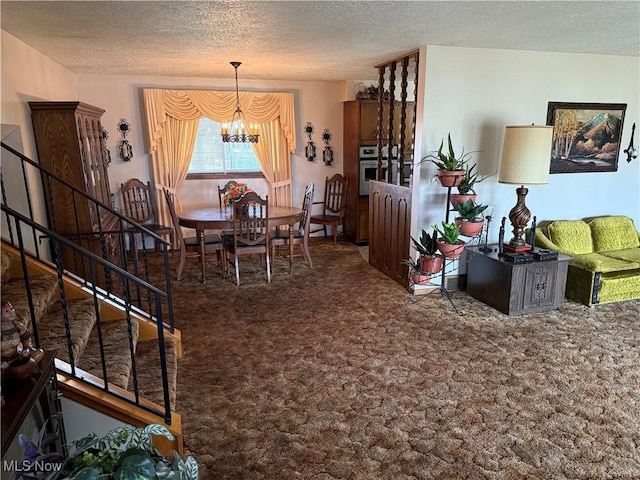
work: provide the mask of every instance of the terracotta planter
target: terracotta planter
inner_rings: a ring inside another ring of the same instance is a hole
[[[458,225],[460,229],[460,234],[467,237],[474,237],[478,235],[482,230],[484,224],[484,220],[478,221],[469,221],[458,218],[456,220],[456,225]]]
[[[450,244],[446,243],[441,239],[437,239],[437,245],[438,249],[443,257],[450,259],[455,259],[459,258],[464,250],[465,242],[459,239],[455,244]]]
[[[420,255],[420,267],[422,272],[433,274],[438,273],[442,270],[444,262],[444,258],[439,255],[429,255],[431,256],[424,255]]]
[[[464,178],[465,174],[465,170],[451,170],[453,171],[445,170],[438,170],[437,175],[442,186],[448,187],[452,187],[456,186],[460,184]]]
[[[453,208],[455,208],[457,203],[463,203],[467,200],[471,200],[475,203],[476,203],[477,195],[475,194],[451,194],[450,197],[450,201]]]
[[[429,283],[431,276],[430,274],[420,273],[422,274],[420,274],[412,272],[410,277],[413,284],[420,285],[425,285]]]

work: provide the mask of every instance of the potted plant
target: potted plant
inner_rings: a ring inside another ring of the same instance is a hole
[[[72,442],[72,454],[66,459],[55,453],[45,453],[46,444],[52,442],[54,435],[45,435],[41,432],[38,444],[34,444],[21,434],[19,438],[25,452],[25,458],[20,465],[21,469],[15,480],[36,478],[38,467],[52,473],[47,476],[47,480],[93,480],[126,479],[149,480],[163,479],[180,480],[199,480],[198,464],[191,456],[184,460],[174,451],[172,457],[164,457],[153,445],[153,436],[163,436],[170,440],[174,440],[173,435],[162,425],[152,424],[142,428],[137,428],[127,425],[115,428],[102,437],[92,434]],[[43,467],[46,462],[50,467]]]
[[[459,239],[460,233],[460,228],[454,223],[450,223],[443,221],[441,223],[442,228],[435,224],[431,227],[440,234],[441,238],[437,239],[438,250],[439,250],[443,257],[451,259],[459,258],[464,248],[465,242]]]
[[[451,205],[455,207],[457,203],[462,203],[469,199],[476,201],[476,193],[474,189],[474,185],[483,181],[492,176],[493,175],[481,175],[473,170],[478,166],[475,164],[471,166],[466,165],[464,175],[461,182],[457,186],[458,193],[450,196]]]
[[[409,258],[400,260],[401,262],[409,267],[409,274],[411,282],[416,285],[426,285],[430,280],[431,274],[422,271],[419,260],[417,261],[410,257]]]
[[[457,186],[463,180],[465,172],[465,166],[471,153],[464,153],[464,148],[459,158],[455,153],[452,143],[450,133],[448,135],[448,152],[443,152],[444,144],[444,138],[437,152],[428,155],[421,161],[428,161],[434,164],[438,169],[437,174],[441,184],[446,187]]]
[[[480,233],[483,227],[484,221],[482,213],[489,206],[474,203],[471,199],[456,204],[455,207],[459,215],[456,219],[456,224],[460,229],[460,234],[469,237],[474,237]]]
[[[423,229],[419,241],[412,237],[411,239],[417,252],[419,253],[420,271],[432,274],[440,272],[443,267],[444,260],[441,255],[435,254],[438,250],[437,245],[437,232],[434,230],[432,235]]]

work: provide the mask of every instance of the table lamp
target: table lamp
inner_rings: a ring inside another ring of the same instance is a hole
[[[505,134],[503,149],[498,181],[501,183],[522,185],[516,189],[517,203],[510,211],[508,216],[513,228],[513,238],[503,246],[506,250],[522,252],[530,249],[523,237],[524,231],[531,217],[531,213],[524,202],[528,191],[524,184],[544,184],[548,183],[553,126],[544,126],[528,125],[526,126],[507,126]]]

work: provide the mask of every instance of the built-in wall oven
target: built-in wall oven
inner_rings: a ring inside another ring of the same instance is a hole
[[[361,146],[359,158],[359,195],[369,195],[369,181],[377,179],[378,157],[378,146]],[[388,159],[388,146],[382,146],[382,179],[387,181]],[[397,174],[398,165],[397,154],[398,151],[397,146],[393,146],[392,151],[393,164],[392,165],[392,178],[394,181]]]

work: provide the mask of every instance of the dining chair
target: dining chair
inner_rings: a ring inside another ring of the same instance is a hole
[[[310,217],[311,207],[313,203],[314,188],[314,184],[312,183],[306,186],[302,206],[302,216],[299,222],[298,227],[293,233],[293,245],[299,245],[305,259],[308,263],[310,268],[312,268],[312,261],[309,250],[308,242],[310,223]],[[277,229],[271,232],[272,260],[272,264],[275,263],[277,248],[281,246],[289,246],[290,235],[288,230]],[[292,269],[292,259],[289,253],[289,262],[290,274]]]
[[[225,193],[227,193],[232,186],[237,186],[238,182],[234,180],[230,180],[222,187],[218,186],[219,206],[223,208],[223,197]]]
[[[313,204],[322,204],[322,214],[311,216],[310,223],[321,225],[323,227],[309,232],[314,233],[320,231],[324,231],[324,236],[327,237],[327,226],[332,227],[334,248],[337,244],[338,228],[341,226],[344,234],[344,221],[345,217],[348,181],[345,177],[340,174],[335,174],[332,178],[326,177],[324,197],[323,202],[313,202]]]
[[[153,190],[149,182],[144,183],[138,179],[133,178],[121,185],[121,191],[125,215],[154,233],[162,237],[168,236],[171,247],[173,250],[174,226],[168,226],[156,223],[156,217]],[[133,233],[132,240],[134,253],[137,257],[137,243],[136,236],[141,235],[144,241],[144,235],[140,233]],[[143,240],[143,249],[145,248]]]
[[[229,264],[228,254],[233,254],[236,280],[236,284],[240,286],[239,267],[239,256],[250,254],[264,254],[266,261],[267,282],[271,283],[270,256],[269,258],[270,240],[268,218],[268,194],[263,200],[256,192],[248,192],[232,204],[233,214],[233,235],[223,237],[225,264]]]
[[[238,186],[238,182],[234,180],[230,180],[223,186],[218,186],[219,207],[222,208],[224,207],[223,200],[224,195],[234,186]],[[222,238],[226,236],[231,236],[234,232],[227,230],[221,230],[219,233]]]
[[[176,238],[179,248],[180,253],[179,262],[177,268],[176,281],[180,281],[186,261],[187,253],[195,252],[196,254],[200,254],[200,248],[199,239],[195,236],[184,237],[178,219],[175,207],[174,195],[165,188],[162,189],[165,197],[172,221],[176,234]],[[205,253],[210,252],[215,252],[222,271],[223,279],[225,275],[225,266],[222,253],[223,249],[223,244],[219,234],[205,234]]]

